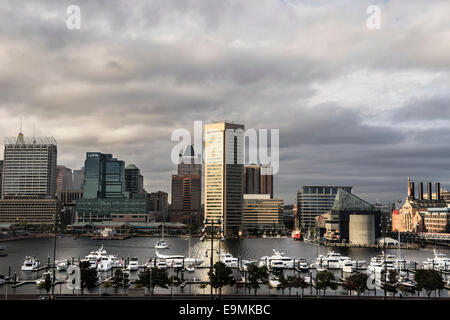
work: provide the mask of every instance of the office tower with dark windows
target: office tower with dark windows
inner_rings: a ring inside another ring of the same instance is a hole
[[[83,186],[84,178],[84,167],[80,168],[82,169],[77,170],[73,170],[73,190],[82,190]]]
[[[260,169],[260,193],[263,194],[269,194],[271,199],[273,198],[273,170],[271,166],[267,165],[262,165]]]
[[[309,228],[315,228],[316,224],[316,217],[322,215],[331,210],[339,188],[341,188],[351,194],[352,186],[343,186],[329,185],[325,186],[309,185],[307,186],[303,186],[301,190],[298,191],[297,196],[297,213],[299,217],[299,221],[300,227],[308,229]]]
[[[9,137],[5,138],[5,145],[2,178],[2,199],[0,202],[0,223],[12,222],[41,223],[53,223],[57,212],[60,212],[60,203],[56,198],[56,182],[57,172],[56,168],[57,158],[57,147],[56,140],[51,137],[26,137],[21,133],[16,137]]]
[[[169,206],[168,205],[168,194],[163,191],[156,191],[158,192],[153,192],[149,194],[149,208],[150,220],[161,222],[162,221],[166,222],[168,219]]]
[[[125,165],[124,161],[113,158],[111,154],[105,154],[97,152],[87,152],[84,167],[84,174],[83,194],[82,198],[76,202],[77,222],[113,220],[114,216],[123,221],[127,221],[128,218],[133,220],[133,216],[139,215],[144,220],[148,220],[149,202],[146,194],[132,194],[125,190]]]
[[[252,164],[244,167],[244,193],[247,194],[259,194],[260,192],[260,181],[261,177],[260,172],[260,166],[255,164]]]
[[[144,179],[140,172],[140,169],[133,164],[130,164],[125,167],[125,189],[127,192],[134,193],[143,193],[144,191]]]
[[[216,223],[220,219],[224,237],[231,236],[236,236],[242,234],[243,193],[244,145],[244,125],[237,124],[230,122],[218,122],[205,125],[205,168],[204,172],[205,194],[205,217],[207,221]]]
[[[182,155],[180,155],[180,162],[178,165],[178,170],[176,175],[172,175],[172,185],[170,215],[170,222],[176,222],[200,226],[202,224],[201,205],[201,176],[202,168],[199,157],[197,157],[193,146],[188,146]]]
[[[72,169],[66,167],[58,164],[57,169],[57,190],[56,188],[57,193],[60,192],[69,190],[73,189],[72,170]]]

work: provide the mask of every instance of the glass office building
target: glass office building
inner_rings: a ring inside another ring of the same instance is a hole
[[[125,162],[112,157],[112,154],[104,154],[96,152],[88,152],[85,159],[84,171],[83,198],[77,201],[76,207],[77,221],[79,222],[111,220],[111,214],[121,214],[125,215],[134,214],[147,214],[149,210],[149,201],[146,193],[140,194],[131,194],[126,190],[125,177]]]
[[[315,228],[315,220],[317,216],[324,214],[332,208],[334,202],[339,188],[341,188],[350,193],[352,189],[352,186],[338,186],[334,185],[322,186],[315,186],[312,185],[308,186],[303,186],[301,190],[298,191],[297,196],[297,206],[299,223],[302,228]]]

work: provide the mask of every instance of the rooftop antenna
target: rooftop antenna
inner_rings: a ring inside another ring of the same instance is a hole
[[[33,143],[35,144],[36,143],[35,136],[35,124],[33,124]]]

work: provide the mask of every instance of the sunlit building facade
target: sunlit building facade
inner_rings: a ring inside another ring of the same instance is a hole
[[[219,122],[205,125],[205,200],[205,218],[210,221],[220,219],[224,236],[236,236],[242,233],[243,191],[244,147],[244,125],[237,124],[229,122]]]

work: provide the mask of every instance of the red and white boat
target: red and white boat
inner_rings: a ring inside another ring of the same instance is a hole
[[[294,230],[291,235],[292,239],[295,240],[301,240],[302,238],[301,231],[299,230]]]

